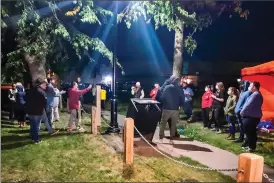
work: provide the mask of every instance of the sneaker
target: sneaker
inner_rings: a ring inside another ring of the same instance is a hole
[[[220,129],[215,133],[219,134],[223,133],[222,132]]]
[[[245,141],[242,139],[238,139],[233,142],[235,143],[239,143]]]
[[[51,135],[54,135],[58,133],[59,131],[60,130],[56,130],[52,132]]]
[[[155,143],[160,144],[161,144],[163,143],[163,139],[159,139],[155,141]]]
[[[212,128],[211,131],[216,131],[216,128]]]
[[[35,144],[38,144],[42,142],[41,140],[37,140],[39,141],[34,141]]]
[[[81,127],[77,127],[77,131],[82,132],[86,132],[84,131],[86,130]]]

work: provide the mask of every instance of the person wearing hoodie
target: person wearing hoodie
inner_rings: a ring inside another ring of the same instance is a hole
[[[172,144],[176,134],[176,125],[179,120],[179,107],[184,105],[184,95],[180,87],[179,86],[179,78],[175,76],[171,76],[163,85],[159,90],[157,93],[156,99],[162,103],[162,114],[160,128],[159,139],[159,143],[162,143],[162,141],[164,137],[164,131],[167,123],[169,119],[171,119],[170,138]]]
[[[92,87],[92,85],[89,85],[89,87],[85,89],[81,90],[78,89],[78,85],[77,82],[73,82],[73,87],[68,90],[68,99],[69,97],[68,103],[69,101],[68,105],[70,112],[70,117],[67,129],[69,133],[70,132],[72,131],[72,126],[74,121],[75,123],[75,125],[78,131],[83,131],[83,130],[80,125],[81,119],[80,109],[80,105],[79,101],[80,97],[81,96],[88,92]]]
[[[210,109],[212,105],[213,100],[211,96],[212,94],[211,88],[210,85],[207,85],[205,88],[205,92],[202,97],[202,102],[201,107],[202,105],[203,120],[204,124],[204,128],[210,128],[209,117]]]
[[[240,114],[243,118],[244,134],[245,132],[246,138],[244,143],[242,146],[243,150],[247,152],[254,152],[256,148],[257,138],[257,130],[256,128],[259,123],[262,116],[262,111],[263,97],[261,93],[260,92],[260,83],[256,81],[255,81],[251,83],[248,89],[250,92],[251,90],[251,94],[247,99],[240,113]]]
[[[240,113],[247,99],[251,94],[251,91],[248,90],[250,83],[249,81],[242,81],[240,85],[240,89],[241,91],[238,102],[237,103],[235,108],[235,112],[237,119],[238,124],[240,131],[240,135],[238,139],[234,141],[236,143],[245,141],[244,140],[244,135],[243,120],[242,115],[241,117]]]
[[[227,139],[231,140],[235,140],[235,125],[236,121],[235,108],[237,103],[238,97],[238,92],[236,88],[234,87],[230,87],[227,92],[229,96],[226,102],[226,106],[224,107],[224,111],[226,118],[227,123],[228,121],[229,127],[229,134],[227,138]]]
[[[17,83],[16,86],[17,92],[15,96],[16,102],[16,114],[18,121],[20,127],[24,127],[26,123],[26,121],[25,123],[26,119],[25,102],[25,95],[26,95],[23,85],[21,83]]]

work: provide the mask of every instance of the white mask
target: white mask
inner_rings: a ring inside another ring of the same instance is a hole
[[[227,92],[229,96],[230,94],[231,96],[231,91],[230,90]]]
[[[220,89],[217,87],[219,86],[214,87],[216,88],[216,90]]]
[[[205,88],[205,92],[209,91],[208,90],[208,88]]]

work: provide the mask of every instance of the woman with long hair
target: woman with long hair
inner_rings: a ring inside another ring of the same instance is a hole
[[[236,119],[235,108],[237,103],[238,97],[238,92],[236,88],[234,87],[230,87],[227,92],[229,96],[227,100],[226,105],[224,108],[224,112],[226,117],[226,121],[228,122],[229,126],[229,134],[227,138],[227,139],[231,140],[235,140],[235,127]]]
[[[225,90],[223,82],[220,82],[216,83],[216,90],[215,94],[212,94],[211,96],[213,100],[212,104],[213,116],[213,120],[215,124],[215,128],[212,129],[212,131],[217,131],[215,132],[219,134],[222,133],[221,126],[221,118],[223,113],[224,99],[224,90]]]

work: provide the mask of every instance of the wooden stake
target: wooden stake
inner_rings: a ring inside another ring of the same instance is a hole
[[[91,133],[95,135],[97,135],[98,131],[96,120],[96,108],[93,108],[92,106],[91,117]]]
[[[237,182],[262,182],[262,178],[264,162],[264,158],[261,156],[255,154],[247,153],[243,153],[239,155],[238,165],[238,169]]]
[[[97,85],[99,86],[96,86],[96,118],[95,118],[97,126],[101,126],[101,86]]]
[[[130,165],[133,164],[133,160],[134,146],[134,120],[131,118],[125,118],[124,135],[124,160],[126,165]]]

